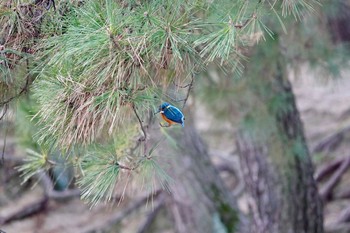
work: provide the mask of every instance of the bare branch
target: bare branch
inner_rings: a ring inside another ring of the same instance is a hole
[[[8,104],[5,104],[3,109],[2,112],[1,116],[0,117],[0,122],[2,120],[6,113],[8,109]]]
[[[133,170],[135,169],[119,164],[118,163],[119,168],[132,171]]]
[[[340,144],[344,137],[346,133],[350,131],[350,126],[347,127],[327,137],[320,142],[312,149],[312,153],[319,153],[327,150],[329,151],[335,148]]]
[[[190,90],[191,91],[193,87],[194,80],[193,73],[191,76],[191,82],[189,84],[186,96],[184,100],[183,107],[181,108],[184,108],[186,104],[190,94]]]
[[[21,96],[24,93],[28,91],[28,89],[30,78],[28,77],[26,78],[26,82],[25,84],[19,93],[2,102],[0,102],[0,107],[7,104],[12,101],[12,100],[17,98]]]
[[[144,128],[143,123],[138,114],[136,110],[136,108],[134,104],[132,104],[132,107],[135,114],[138,120],[140,126],[143,133],[144,137],[139,139],[141,141],[145,141],[147,137],[146,130]]]
[[[320,195],[323,200],[327,200],[331,199],[331,194],[335,186],[337,185],[341,178],[344,173],[346,172],[350,165],[350,157],[348,157],[342,164],[339,169],[335,172],[328,182],[320,189]]]
[[[28,203],[24,203],[20,206],[8,214],[4,216],[0,216],[0,225],[3,224],[8,223],[15,220],[24,218],[32,215],[39,212],[43,211],[46,207],[50,199],[60,200],[61,199],[65,199],[73,197],[76,197],[80,195],[80,189],[71,189],[63,191],[55,191],[53,188],[53,184],[49,176],[44,172],[40,172],[37,176],[39,180],[40,180],[44,190],[44,194],[40,197],[35,199]]]
[[[184,85],[180,85],[175,83],[175,81],[173,81],[173,83],[176,87],[181,88],[186,88],[190,86],[191,84],[191,83]]]
[[[234,26],[235,28],[240,29],[244,28],[248,23],[254,19],[258,18],[257,17],[256,13],[253,13],[251,16],[242,23],[234,23],[232,19],[230,19],[229,24]]]
[[[2,151],[1,162],[0,164],[4,164],[4,156],[6,147],[7,135],[8,128],[6,126],[6,131],[4,137],[4,142]]]
[[[32,215],[41,211],[45,208],[48,202],[48,198],[44,196],[39,199],[38,199],[26,204],[27,205],[22,206],[9,214],[6,216],[0,216],[0,225],[2,225],[6,223],[8,223],[15,220],[22,219],[28,216]]]
[[[320,181],[327,176],[331,174],[337,170],[344,161],[345,159],[346,161],[347,157],[342,157],[344,158],[338,158],[332,161],[328,162],[324,163],[326,164],[321,165],[319,169],[317,169],[314,176],[315,180],[319,182]]]

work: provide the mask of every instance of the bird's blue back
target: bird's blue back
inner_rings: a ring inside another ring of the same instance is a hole
[[[170,105],[164,109],[164,114],[168,119],[177,123],[183,124],[181,125],[184,126],[184,116],[182,112],[177,108],[171,105]]]

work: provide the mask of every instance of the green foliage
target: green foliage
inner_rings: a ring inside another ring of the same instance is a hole
[[[11,49],[4,48],[2,51],[0,48],[0,84],[1,84],[9,86],[14,85],[16,80],[14,76],[21,73],[18,70],[19,68],[15,65],[17,65],[18,59],[26,59],[29,57],[26,53],[22,53],[15,50]],[[15,71],[14,69],[16,66],[17,71],[16,69]],[[15,73],[16,75],[13,74]]]
[[[107,132],[111,134],[122,125],[128,125],[133,119],[130,110],[130,105],[131,101],[138,100],[144,95],[146,96],[144,104],[141,109],[148,109],[149,104],[153,104],[154,99],[150,98],[153,94],[152,89],[137,91],[130,89],[114,89],[109,90],[103,87],[97,88],[89,88],[76,81],[71,76],[59,76],[55,78],[48,78],[39,82],[34,86],[35,96],[42,107],[39,115],[44,126],[41,130],[39,140],[41,142],[49,140],[54,144],[59,143],[66,147],[78,142],[86,144],[91,143],[95,140],[97,140]]]
[[[17,0],[12,3],[0,3],[0,81],[0,102],[7,99],[15,94],[20,88],[22,80],[26,77],[21,71],[23,70],[29,58],[28,47],[32,46],[33,37],[36,32],[36,28],[32,19],[33,15],[32,9],[29,5],[25,7],[21,7],[21,4],[28,2]]]
[[[139,172],[140,170],[141,186],[143,188],[144,184],[148,185],[147,189],[151,191],[155,191],[159,187],[171,193],[170,184],[172,184],[174,181],[165,171],[156,160],[155,158],[144,158],[140,161]]]
[[[289,0],[287,1],[282,1],[282,16],[292,15],[296,18],[294,19],[300,19],[300,21],[305,13],[314,12],[315,10],[315,5],[320,4],[317,0],[306,1],[304,0]],[[306,12],[305,10],[306,8]]]
[[[161,141],[155,144],[146,155],[139,147],[134,153],[131,149],[134,145],[130,144],[130,132],[125,131],[124,134],[115,135],[113,142],[109,143],[93,145],[86,149],[82,157],[78,159],[77,166],[80,175],[77,184],[82,190],[82,198],[93,206],[103,201],[107,202],[111,200],[118,186],[125,190],[128,180],[125,185],[121,180],[121,173],[126,173],[130,175],[133,172],[137,173],[136,182],[139,189],[146,187],[147,191],[153,192],[160,188],[170,192],[169,184],[173,182],[171,178],[160,165],[156,158],[155,152]]]
[[[0,35],[0,44],[5,45],[13,43],[15,45],[14,48],[22,48],[31,40],[32,36],[35,31],[35,24],[33,23],[32,16],[33,16],[31,11],[33,6],[28,4],[25,6],[20,4],[28,3],[28,1],[15,0],[17,1],[10,1],[6,4],[1,2],[0,9],[0,23],[3,27],[1,28]],[[11,37],[15,37],[13,38],[10,40]]]
[[[132,141],[128,139],[133,136],[136,132],[135,128],[129,127],[114,136],[112,141],[101,144],[93,144],[86,148],[81,148],[80,152],[76,154],[77,158],[75,165],[78,169],[77,170],[78,180],[77,185],[81,188],[82,192],[81,198],[85,200],[93,206],[94,206],[103,201],[106,202],[111,200],[117,186],[120,176],[121,169],[125,169],[130,171],[134,168],[135,164],[140,158],[129,150],[134,147]],[[129,166],[124,166],[126,163]],[[120,165],[122,162],[124,165]]]
[[[113,195],[114,188],[115,188],[120,170],[119,165],[114,154],[107,153],[102,147],[100,147],[92,153],[90,152],[84,157],[81,163],[81,168],[82,176],[80,180],[78,180],[78,184],[81,188],[82,192],[81,198],[89,200],[92,206],[96,205],[102,200],[106,201],[110,201]]]
[[[52,27],[58,27],[61,33],[42,38],[39,48],[41,53],[37,61],[42,63],[38,67],[39,76],[34,85],[34,94],[40,106],[39,115],[43,127],[40,131],[40,142],[47,141],[67,147],[79,143],[89,144],[100,137],[106,132],[110,135],[116,132],[118,127],[123,124],[136,123],[130,116],[130,106],[142,107],[141,116],[155,108],[159,103],[160,84],[167,87],[170,83],[166,76],[172,76],[171,81],[180,81],[186,79],[189,73],[200,70],[206,65],[217,62],[237,73],[241,72],[241,48],[260,39],[264,31],[271,35],[272,33],[262,20],[268,10],[279,16],[274,5],[268,1],[251,2],[241,1],[232,2],[225,0],[208,3],[200,1],[193,2],[181,1],[149,1],[144,4],[133,3],[125,4],[110,0],[97,0],[87,2],[81,7],[74,7],[62,20],[65,26],[47,23],[50,32]],[[295,5],[305,5],[304,1],[294,1]]]
[[[37,132],[38,128],[38,124],[37,120],[34,116],[37,112],[37,105],[32,100],[28,99],[22,99],[18,103],[16,111],[16,137],[20,146],[24,148],[29,149],[36,151],[40,151],[40,146],[37,142],[33,137]]]
[[[23,177],[23,181],[22,184],[26,182],[35,175],[39,174],[40,172],[48,170],[53,164],[53,162],[48,159],[48,154],[47,150],[42,150],[42,152],[41,153],[28,149],[27,152],[27,158],[23,161],[26,162],[22,165],[18,167],[18,171],[22,173],[21,176]]]

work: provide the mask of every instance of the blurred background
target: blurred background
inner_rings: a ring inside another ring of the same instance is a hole
[[[86,58],[100,52],[98,45],[105,43],[103,38],[91,37],[99,42],[82,45],[81,41],[69,43],[72,32],[85,32],[80,26],[98,27],[98,20],[89,14],[86,22],[79,18],[80,11],[68,10],[83,6],[85,1],[12,1],[0,0],[0,161],[0,229],[8,233],[100,232],[219,233],[239,232],[280,233],[287,232],[300,233],[315,232],[350,233],[350,81],[349,76],[350,0],[319,1],[311,13],[299,18],[297,9],[281,20],[286,23],[281,25],[280,19],[254,9],[245,13],[251,17],[234,26],[235,30],[243,29],[237,51],[227,60],[241,59],[238,63],[222,62],[203,63],[205,68],[186,76],[186,66],[178,68],[175,46],[161,58],[162,68],[145,65],[148,69],[156,69],[153,81],[163,88],[148,90],[149,81],[143,81],[142,72],[121,90],[116,90],[108,78],[100,82],[100,73],[109,74],[104,69],[91,71],[96,77],[84,80],[75,77],[73,65],[86,62],[93,68],[96,60]],[[163,128],[158,123],[166,124],[159,115],[153,115],[164,100],[183,110],[186,119],[184,128],[178,125]],[[86,47],[90,52],[70,56],[55,49],[63,45],[72,50],[76,45],[82,52]],[[122,1],[122,8],[136,8],[143,4],[136,1]],[[159,2],[154,0],[148,11],[139,10],[145,18]],[[96,5],[87,5],[103,15],[109,13]],[[123,96],[115,102],[111,101],[114,91]],[[117,41],[117,49],[126,43],[121,36]],[[39,62],[49,56],[56,57],[43,65]],[[71,26],[67,26],[66,16],[71,14]],[[124,25],[123,33],[135,33]],[[182,14],[183,9],[173,12],[170,6],[168,10],[174,14]],[[185,53],[187,46],[179,47],[179,53]],[[101,66],[107,66],[109,60],[101,60]],[[262,22],[254,23],[260,13]],[[89,109],[98,112],[90,117]],[[18,19],[8,12],[12,8]],[[122,113],[114,104],[126,109]],[[32,26],[39,21],[44,27]],[[130,20],[125,25],[133,25],[134,21]],[[271,29],[265,30],[262,21]],[[80,63],[79,56],[87,56]],[[218,5],[231,2],[218,1]],[[233,65],[236,69],[225,69]],[[121,23],[115,18],[116,26]],[[193,43],[204,41],[200,38]]]

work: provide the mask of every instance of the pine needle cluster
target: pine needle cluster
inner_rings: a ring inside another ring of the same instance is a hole
[[[60,144],[68,146],[77,143],[89,144],[107,130],[110,134],[131,117],[133,105],[139,109],[150,110],[159,103],[159,85],[167,86],[174,80],[180,82],[189,77],[192,72],[198,72],[210,63],[218,61],[223,65],[233,68],[239,67],[242,47],[253,40],[258,40],[264,31],[272,35],[267,26],[263,24],[264,13],[275,9],[275,5],[268,1],[253,2],[249,1],[238,1],[234,2],[222,0],[209,3],[198,1],[149,1],[145,3],[126,3],[109,0],[87,1],[84,6],[74,8],[65,19],[66,25],[61,34],[47,36],[40,45],[42,65],[38,68],[39,76],[34,86],[34,94],[41,105],[40,116],[46,126],[41,130],[42,140],[52,138]],[[291,12],[290,8],[309,7],[310,3],[295,1],[282,1],[282,12]],[[299,16],[300,11],[292,10]],[[143,110],[140,115],[146,115]]]

